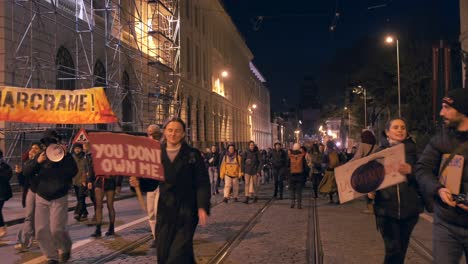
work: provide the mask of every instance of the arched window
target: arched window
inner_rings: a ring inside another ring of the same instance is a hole
[[[97,60],[94,66],[94,72],[93,70],[94,78],[94,87],[104,87],[105,91],[106,89],[106,71],[105,67],[101,61]],[[108,128],[107,124],[97,124],[97,129],[102,130],[107,130]],[[109,102],[110,104],[110,101],[108,97]],[[106,94],[107,96],[107,92],[106,90]]]
[[[126,131],[132,131],[133,129],[133,124],[131,124],[133,121],[133,114],[132,99],[132,95],[130,87],[130,78],[127,72],[125,71],[123,72],[122,83],[123,92],[122,109],[122,114],[123,130]]]
[[[62,90],[75,90],[75,68],[72,56],[69,52],[65,47],[61,46],[58,50],[56,58],[56,67],[57,71],[56,74],[56,88]]]
[[[68,50],[62,46],[57,50],[56,61],[56,89],[63,90],[75,90],[75,68],[72,56]],[[70,124],[57,124],[57,127],[66,127],[71,128],[74,126]]]

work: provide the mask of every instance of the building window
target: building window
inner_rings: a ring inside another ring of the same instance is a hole
[[[125,71],[123,72],[122,83],[123,92],[122,109],[122,114],[123,130],[126,131],[133,131],[133,123],[132,125],[133,119],[133,118],[132,95],[130,85],[130,78],[127,72]]]
[[[187,62],[187,78],[191,78],[192,65],[191,64],[191,47],[190,38],[187,38],[186,54]]]
[[[69,52],[65,47],[61,46],[57,51],[56,60],[56,89],[63,90],[75,90],[75,68],[72,56]],[[71,124],[57,124],[57,127],[66,127],[71,128],[74,126]]]
[[[105,67],[101,61],[97,60],[94,66],[94,72],[93,70],[94,78],[94,87],[103,87],[105,91],[105,93],[108,98],[108,99],[110,103],[106,86],[106,71]],[[99,130],[107,130],[108,128],[107,124],[97,124],[96,128]]]
[[[197,80],[201,80],[200,69],[200,50],[198,45],[195,45],[195,75]]]
[[[60,90],[75,90],[75,68],[72,56],[67,49],[62,46],[58,50],[56,58],[56,66],[57,70],[56,77],[56,88]]]

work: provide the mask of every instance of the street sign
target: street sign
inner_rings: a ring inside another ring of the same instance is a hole
[[[77,143],[85,143],[89,142],[87,133],[86,132],[84,128],[81,128],[75,137],[72,142],[72,144]]]

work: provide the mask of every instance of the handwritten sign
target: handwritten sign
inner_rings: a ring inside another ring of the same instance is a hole
[[[112,110],[102,87],[98,87],[86,89],[70,90],[39,89],[4,86],[0,86],[0,120],[16,122],[35,123],[66,124],[85,124],[108,123],[113,123],[119,121]]]
[[[406,181],[406,177],[398,172],[400,164],[405,162],[404,144],[400,144],[395,146],[370,155],[360,159],[349,162],[339,167],[335,168],[335,177],[339,194],[340,203],[344,203],[365,195],[368,193],[364,193],[358,192],[356,186],[352,183],[351,179],[353,174],[358,168],[367,163],[374,160],[382,164],[384,172],[383,179],[381,179],[372,191],[383,189],[396,184]]]
[[[88,137],[91,145],[91,149],[95,173],[97,175],[114,175],[133,176],[160,180],[164,180],[164,170],[161,163],[161,150],[159,142],[145,137],[105,132],[99,133],[89,133]]]
[[[455,155],[441,174],[439,179],[440,183],[450,190],[454,194],[459,194],[460,190],[461,181],[463,172],[464,161],[464,157],[460,155]],[[442,167],[446,160],[450,155],[445,153],[442,158],[441,165],[440,167]]]

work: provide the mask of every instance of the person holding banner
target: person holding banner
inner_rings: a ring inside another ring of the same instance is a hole
[[[66,262],[70,258],[72,243],[68,232],[66,228],[68,213],[68,192],[72,184],[72,179],[78,171],[76,163],[70,154],[64,151],[62,152],[63,156],[60,160],[55,157],[46,156],[47,149],[31,160],[27,161],[24,165],[23,172],[24,176],[30,178],[37,183],[36,190],[36,197],[35,220],[36,238],[39,243],[42,252],[47,259],[48,263],[59,263],[59,256],[58,251],[61,250],[61,261]],[[40,142],[47,147],[57,149],[62,146],[57,145],[62,139],[55,130],[47,130]]]
[[[424,150],[416,165],[416,177],[426,197],[434,201],[433,246],[434,263],[460,263],[463,253],[468,260],[468,205],[466,200],[457,202],[452,194],[458,193],[468,195],[468,100],[468,89],[455,89],[450,90],[447,97],[443,98],[440,115],[443,119],[446,128],[433,137]],[[439,176],[445,170],[449,170],[449,166],[453,172],[449,177],[457,180],[458,188],[450,187],[440,182]],[[448,159],[452,156],[452,162],[446,163],[441,160],[444,156]]]
[[[405,155],[406,163],[400,164],[398,171],[407,177],[407,181],[384,189],[379,190],[374,193],[369,193],[368,197],[374,200],[374,211],[377,227],[384,241],[385,249],[385,256],[384,263],[388,264],[403,263],[409,243],[410,235],[418,220],[419,216],[423,209],[423,205],[418,193],[416,180],[413,174],[413,166],[417,159],[415,143],[408,134],[405,121],[399,118],[389,120],[386,126],[385,133],[387,141],[378,149],[381,150],[399,144],[404,144],[405,148]],[[373,171],[367,171],[368,177],[371,177]]]
[[[165,181],[160,183],[160,196],[158,205],[158,209],[156,229],[156,243],[158,263],[195,263],[193,248],[193,238],[196,228],[199,222],[203,227],[207,224],[208,216],[210,212],[210,201],[211,195],[209,177],[202,157],[199,151],[185,143],[185,137],[186,127],[184,122],[178,117],[172,117],[164,124],[164,132],[165,142],[161,145],[162,162],[164,169]]]
[[[145,178],[139,178],[132,176],[129,181],[132,187],[140,187],[142,192],[146,192],[146,208],[148,216],[148,220],[153,237],[153,240],[150,246],[152,248],[156,248],[156,235],[155,231],[156,225],[158,204],[159,198],[159,181],[157,180]],[[147,129],[147,137],[157,141],[161,140],[162,134],[161,130],[159,126],[155,124],[151,124]]]

